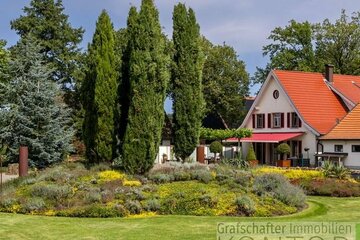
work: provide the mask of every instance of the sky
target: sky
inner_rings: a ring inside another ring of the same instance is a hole
[[[301,22],[306,20],[312,23],[322,22],[326,18],[333,22],[340,17],[341,9],[345,9],[348,15],[354,12],[360,11],[360,0],[220,0],[188,0],[183,2],[194,10],[203,35],[214,44],[221,44],[225,43],[233,47],[237,52],[239,58],[245,62],[247,70],[251,77],[258,67],[264,67],[268,59],[262,55],[262,47],[270,43],[267,39],[271,31],[278,26],[285,27],[291,19]],[[83,27],[85,32],[81,46],[86,51],[87,43],[91,41],[95,28],[96,21],[102,9],[107,10],[116,29],[125,27],[128,13],[130,6],[135,6],[139,7],[141,0],[63,0],[65,11],[73,27]],[[0,0],[0,39],[5,39],[10,47],[17,42],[18,36],[10,27],[10,21],[17,18],[22,14],[23,7],[29,5],[30,0]],[[170,38],[172,33],[172,18],[173,6],[180,1],[166,0],[154,0],[160,15],[160,20],[165,34]],[[256,93],[259,87],[255,86],[250,89],[252,94]],[[166,107],[168,113],[172,107],[168,100]]]

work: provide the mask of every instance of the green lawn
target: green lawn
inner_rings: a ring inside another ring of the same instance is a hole
[[[339,221],[360,222],[360,198],[338,198],[316,197],[308,197],[309,208],[302,212],[294,215],[282,217],[270,218],[250,218],[228,217],[207,217],[185,216],[160,216],[144,218],[108,219],[61,218],[37,216],[6,214],[0,214],[0,239],[63,239],[124,239],[128,240],[133,239],[157,239],[155,240],[169,239],[174,240],[179,239],[183,240],[188,239],[215,239],[216,233],[216,223],[224,221],[232,222],[237,221],[311,221]],[[360,236],[360,227],[358,225],[357,232]]]

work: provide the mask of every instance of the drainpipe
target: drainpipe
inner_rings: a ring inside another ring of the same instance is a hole
[[[324,147],[322,143],[321,143],[319,139],[317,139],[316,152],[319,153],[319,144],[321,146],[322,152],[323,154],[324,148]],[[315,160],[315,165],[317,168],[318,164],[318,157],[316,157]]]

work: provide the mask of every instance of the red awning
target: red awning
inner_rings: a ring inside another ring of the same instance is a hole
[[[253,132],[252,137],[239,139],[242,142],[255,142],[274,143],[278,143],[284,141],[300,136],[304,134],[303,132],[293,132],[291,133],[287,132],[285,133],[254,133]]]

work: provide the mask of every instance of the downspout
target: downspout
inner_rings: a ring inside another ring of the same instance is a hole
[[[317,137],[317,139],[316,152],[319,153],[319,145],[321,146],[322,152],[321,150],[322,154],[324,150],[324,146],[323,145]],[[315,160],[315,165],[317,168],[318,164],[318,157],[316,157]]]

